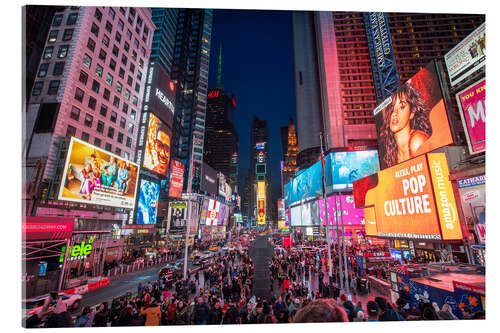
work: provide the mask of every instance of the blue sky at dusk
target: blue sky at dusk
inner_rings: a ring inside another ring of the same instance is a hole
[[[239,192],[243,193],[244,179],[247,174],[250,161],[250,129],[254,114],[261,119],[267,120],[269,131],[270,164],[273,190],[273,195],[280,196],[280,163],[282,155],[280,127],[288,125],[290,116],[295,119],[295,109],[294,74],[291,16],[291,11],[239,10],[214,10],[209,73],[209,88],[215,87],[217,75],[219,47],[222,43],[222,77],[221,82],[225,90],[235,95],[237,105],[234,120],[234,124],[239,136],[239,154],[240,158],[239,173]]]

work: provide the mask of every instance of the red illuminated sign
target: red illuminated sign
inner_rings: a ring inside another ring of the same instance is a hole
[[[218,90],[213,90],[209,91],[207,98],[208,97],[209,98],[218,98],[219,96],[220,91]]]
[[[173,81],[170,81],[169,86],[170,90],[173,91],[175,90],[175,85]]]
[[[234,96],[232,99],[232,104],[235,109],[236,106],[236,102]]]

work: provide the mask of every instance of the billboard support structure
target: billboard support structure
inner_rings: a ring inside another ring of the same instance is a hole
[[[337,244],[337,251],[339,259],[339,273],[340,289],[343,290],[343,265],[342,256],[340,252],[340,245],[339,228],[338,217],[336,212],[334,210],[334,218],[336,226]],[[335,205],[334,203],[334,208],[336,211],[336,202],[337,194],[338,193],[334,192],[334,199]],[[327,219],[327,223],[328,225],[328,221]]]
[[[347,293],[349,293],[349,285],[348,272],[346,254],[345,237],[344,226],[343,215],[342,202],[342,198],[340,194],[339,193],[340,209],[340,214],[342,230],[342,235],[343,251],[343,255],[345,271],[345,284]]]
[[[188,199],[188,205],[186,223],[186,229],[185,246],[185,250],[183,273],[183,280],[187,280],[187,262],[188,254],[189,232],[189,227],[191,215],[191,202],[192,190],[193,160],[192,155],[191,153],[189,172],[187,189]]]
[[[325,204],[326,229],[327,240],[328,248],[328,270],[329,278],[333,277],[332,276],[332,272],[331,251],[331,243],[329,223],[328,208],[328,203],[326,199],[326,192],[325,190],[326,188],[324,170],[325,158],[324,160],[323,139],[323,134],[324,133],[320,132],[321,157],[322,169],[322,185],[323,189],[322,193]]]

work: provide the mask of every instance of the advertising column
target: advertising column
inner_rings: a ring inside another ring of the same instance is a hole
[[[261,181],[257,182],[257,221],[258,225],[265,225],[266,223],[266,197],[265,193],[266,193],[265,189],[266,185],[264,181]]]

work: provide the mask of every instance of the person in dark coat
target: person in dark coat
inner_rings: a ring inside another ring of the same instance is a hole
[[[210,310],[210,317],[209,324],[213,325],[217,325],[221,324],[223,316],[222,309],[218,300],[216,300],[213,306]]]
[[[67,310],[67,305],[60,298],[56,305],[54,312],[48,316],[45,326],[47,328],[72,327],[74,326],[73,321],[71,315]]]
[[[199,297],[198,300],[197,304],[195,306],[193,313],[193,323],[197,325],[206,325],[208,324],[209,316],[209,309],[206,303],[204,302],[203,297]]]
[[[106,327],[107,325],[108,313],[107,304],[108,303],[104,302],[99,307],[95,314],[94,318],[94,322],[93,326],[96,327]]]

